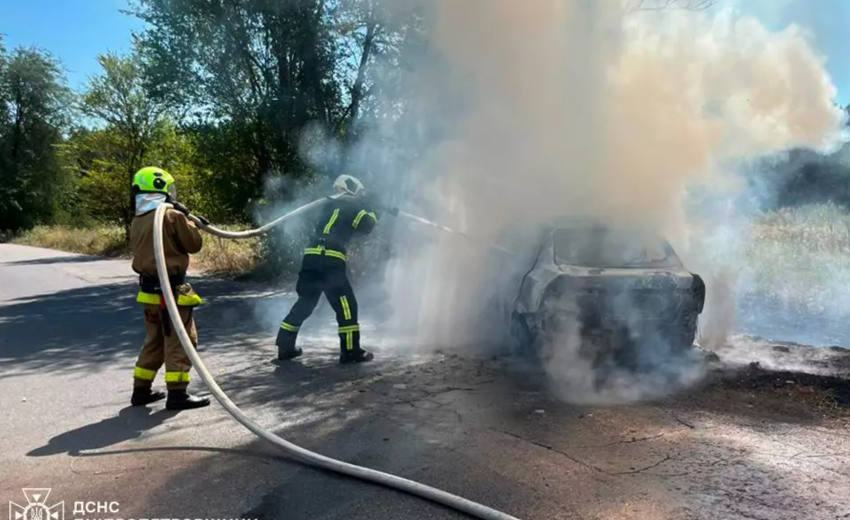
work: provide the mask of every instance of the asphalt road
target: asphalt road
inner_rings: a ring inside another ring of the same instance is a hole
[[[383,341],[372,365],[338,367],[332,317],[324,311],[308,322],[304,337],[305,356],[283,367],[272,364],[274,325],[291,301],[288,294],[226,281],[200,280],[193,284],[210,303],[197,312],[203,358],[225,391],[257,422],[296,444],[345,461],[398,474],[480,502],[524,519],[693,518],[850,519],[850,414],[842,403],[824,407],[824,387],[790,380],[783,387],[750,385],[747,376],[718,376],[683,394],[650,403],[585,408],[558,401],[540,384],[541,374],[505,360],[439,353],[415,354]],[[418,498],[302,465],[257,439],[217,406],[173,414],[158,403],[146,408],[129,408],[132,369],[143,335],[141,312],[134,300],[134,278],[127,263],[0,244],[0,502],[27,503],[21,488],[51,488],[47,503],[65,501],[65,518],[232,518],[354,520],[467,518]],[[74,515],[73,504],[79,501],[117,502],[120,512]],[[378,335],[364,319],[364,337]],[[193,390],[205,393],[198,377]]]

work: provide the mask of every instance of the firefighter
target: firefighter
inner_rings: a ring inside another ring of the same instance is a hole
[[[131,224],[130,237],[133,270],[139,275],[140,290],[136,301],[144,305],[144,317],[146,337],[134,369],[134,388],[130,403],[135,406],[143,406],[166,398],[163,392],[152,390],[152,384],[158,371],[164,364],[167,393],[166,406],[168,410],[185,410],[210,405],[209,399],[192,395],[187,391],[191,362],[183,349],[166,307],[158,277],[154,246],[154,212],[160,204],[171,203],[176,209],[168,209],[163,220],[163,251],[172,293],[176,296],[180,318],[196,348],[199,342],[192,309],[204,302],[186,281],[190,255],[199,252],[202,246],[202,238],[195,224],[187,218],[189,211],[177,201],[175,180],[169,173],[159,168],[146,167],[135,173],[132,189],[134,196],[135,216]]]
[[[341,175],[334,182],[334,189],[342,197],[329,200],[322,208],[315,230],[313,238],[305,250],[296,286],[298,299],[282,322],[276,340],[279,360],[288,360],[302,355],[302,348],[296,348],[296,338],[303,323],[313,312],[322,294],[326,297],[336,314],[340,344],[340,364],[367,362],[373,359],[373,354],[360,347],[360,328],[358,320],[358,305],[347,275],[346,245],[353,236],[370,234],[378,222],[377,207],[366,198],[363,184],[357,179],[349,175]]]

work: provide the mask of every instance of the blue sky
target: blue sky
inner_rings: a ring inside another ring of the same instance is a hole
[[[127,0],[0,0],[0,33],[4,34],[7,47],[36,45],[47,49],[62,60],[72,87],[77,88],[83,86],[88,76],[98,72],[97,55],[107,51],[124,52],[131,47],[131,31],[143,28],[140,21],[118,11],[127,7]],[[839,91],[839,99],[842,105],[850,104],[850,39],[847,35],[847,22],[850,18],[850,0],[725,0],[731,3],[763,20],[772,28],[780,28],[795,21],[811,30],[818,49],[828,57],[827,66]]]
[[[0,0],[0,31],[4,36],[4,43],[8,49],[19,45],[43,47],[62,60],[71,86],[75,88],[83,86],[89,76],[98,72],[99,66],[96,60],[97,55],[107,51],[122,52],[131,49],[131,31],[141,29],[144,25],[134,17],[120,13],[119,9],[127,9],[127,0]]]

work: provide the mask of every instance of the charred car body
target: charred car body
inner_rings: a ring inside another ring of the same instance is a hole
[[[667,240],[644,230],[613,227],[596,219],[561,219],[530,233],[514,234],[509,247],[535,251],[522,260],[528,266],[526,271],[498,289],[502,295],[501,310],[510,315],[511,335],[521,347],[528,349],[548,337],[554,344],[566,340],[579,340],[587,355],[599,363],[610,361],[636,369],[640,368],[642,351],[652,350],[654,361],[663,353],[675,354],[691,349],[697,332],[697,321],[705,303],[705,286],[700,276],[687,270]]]

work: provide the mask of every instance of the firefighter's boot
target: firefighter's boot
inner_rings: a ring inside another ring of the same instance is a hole
[[[144,406],[159,401],[166,397],[166,393],[159,391],[153,391],[151,387],[142,387],[136,386],[133,390],[131,398],[131,406]]]
[[[297,332],[286,330],[281,328],[278,333],[276,341],[276,344],[278,348],[278,360],[289,360],[302,355],[302,349],[296,347]]]
[[[166,409],[171,410],[186,410],[199,408],[207,406],[210,404],[209,398],[203,397],[199,397],[189,394],[185,388],[180,390],[169,390],[166,402]]]
[[[370,352],[359,348],[354,351],[345,351],[341,352],[339,360],[340,364],[345,364],[369,362],[374,359],[374,355]]]
[[[373,354],[360,348],[360,328],[358,324],[343,326],[339,327],[340,347],[340,356],[339,360],[340,364],[360,363],[370,361],[374,358]]]

